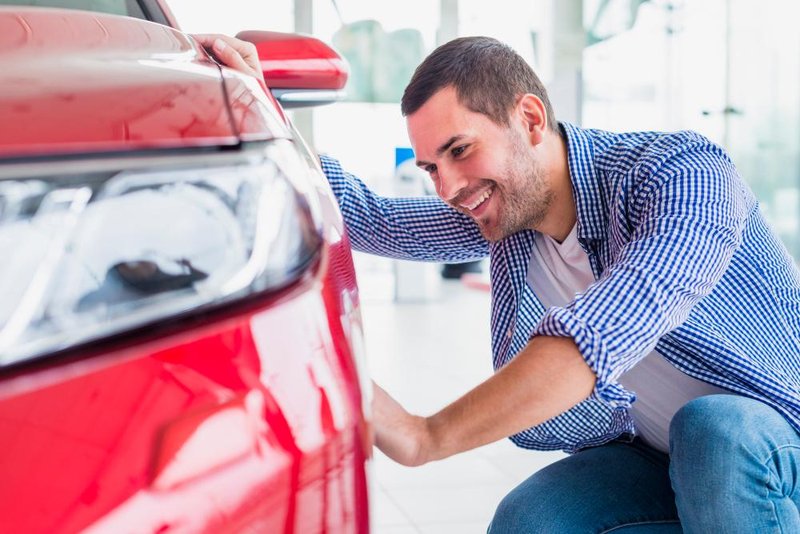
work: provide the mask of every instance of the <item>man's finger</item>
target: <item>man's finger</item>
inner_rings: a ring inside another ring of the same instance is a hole
[[[196,40],[205,48],[210,48],[213,44],[214,40],[220,36],[216,34],[192,34],[192,37]]]
[[[219,34],[196,34],[192,36],[205,48],[209,49],[220,62],[229,67],[249,74],[259,79],[263,80],[263,76],[259,58],[255,46],[251,43],[230,36]]]
[[[255,45],[237,38],[222,34],[195,34],[194,37],[205,47],[215,47],[217,42],[221,41],[223,46],[226,45],[236,51],[247,63],[250,67],[258,67],[260,62]]]
[[[228,44],[222,39],[218,38],[213,41],[212,48],[215,54],[225,65],[238,70],[252,70],[252,67],[248,64],[237,50]]]

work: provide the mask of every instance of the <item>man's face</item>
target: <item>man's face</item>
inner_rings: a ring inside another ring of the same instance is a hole
[[[498,125],[485,115],[471,111],[460,103],[453,88],[447,87],[435,93],[419,110],[407,117],[408,132],[419,166],[429,173],[439,196],[452,207],[472,217],[477,223],[484,237],[491,241],[497,241],[521,230],[535,228],[543,219],[552,200],[552,194],[547,186],[544,174],[535,159],[524,128],[513,119],[508,126]]]

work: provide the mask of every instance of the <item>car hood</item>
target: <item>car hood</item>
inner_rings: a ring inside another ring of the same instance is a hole
[[[261,90],[262,101],[245,103],[253,109],[242,111],[243,103],[226,95],[226,87],[233,88],[233,94],[242,94],[241,86],[249,82],[227,71],[225,75],[187,35],[168,27],[132,18],[69,10],[17,7],[0,9],[0,158],[48,154],[81,153],[184,147],[236,145],[242,140],[241,130],[246,130],[246,138],[271,138],[283,125],[279,112]]]

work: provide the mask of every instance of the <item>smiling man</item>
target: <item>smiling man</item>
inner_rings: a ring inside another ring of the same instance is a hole
[[[419,66],[404,94],[402,107],[419,166],[429,172],[440,198],[386,198],[375,195],[333,158],[321,156],[322,166],[339,201],[354,248],[397,258],[449,262],[491,257],[492,353],[496,374],[429,418],[409,414],[377,385],[374,405],[377,446],[398,462],[417,466],[509,436],[520,447],[543,450],[562,449],[572,454],[532,475],[500,503],[489,532],[800,532],[800,271],[762,217],[755,199],[722,149],[694,132],[615,134],[557,122],[545,90],[531,68],[507,46],[488,37],[459,38],[438,48]]]
[[[438,459],[508,436],[520,446],[533,449],[562,449],[574,454],[532,475],[501,502],[490,532],[601,532],[623,528],[628,532],[800,532],[798,474],[800,453],[800,274],[788,253],[764,221],[755,199],[722,149],[694,132],[612,134],[557,122],[543,86],[526,62],[504,44],[487,37],[458,38],[437,49],[419,66],[405,92],[401,106],[419,166],[428,172],[443,203],[433,199],[392,199],[377,197],[332,158],[322,157],[323,167],[338,197],[355,248],[399,258],[448,262],[491,256],[492,346],[495,375],[429,418],[410,415],[380,388],[376,388],[377,445],[391,457],[410,466]]]
[[[524,136],[514,129],[508,128],[509,117],[498,117],[499,123],[483,113],[470,112],[462,106],[455,86],[440,89],[423,103],[405,101],[406,109],[417,109],[408,115],[408,128],[417,158],[417,165],[429,173],[439,196],[453,207],[472,217],[478,224],[483,235],[488,241],[497,241],[525,228],[534,229],[547,233],[545,218],[549,213],[549,224],[561,226],[564,239],[575,221],[575,211],[567,169],[565,148],[556,132],[549,137],[537,131],[538,154],[529,149]],[[520,112],[527,115],[526,120],[533,119],[534,114],[546,117],[543,101],[531,93],[522,97]],[[560,171],[561,180],[548,181],[544,171],[550,168]]]

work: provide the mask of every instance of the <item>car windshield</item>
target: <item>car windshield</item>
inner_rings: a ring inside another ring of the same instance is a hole
[[[141,6],[137,0],[0,0],[0,6],[33,6],[83,10],[104,13],[129,16],[147,20]]]

